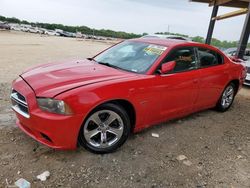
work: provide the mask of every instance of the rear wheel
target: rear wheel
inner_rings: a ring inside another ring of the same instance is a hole
[[[121,106],[109,103],[97,107],[93,112],[92,111],[86,119],[80,131],[79,136],[79,144],[92,152],[101,154],[104,153],[109,153],[114,151],[122,145],[127,139],[129,135],[130,131],[130,121],[128,116],[125,110]]]
[[[235,84],[231,82],[231,83],[227,85],[227,86],[224,90],[217,104],[216,109],[219,111],[224,112],[228,110],[231,106],[234,100],[234,98],[236,94],[236,88]]]

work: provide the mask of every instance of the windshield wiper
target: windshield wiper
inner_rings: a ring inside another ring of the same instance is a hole
[[[101,62],[96,62],[98,63],[102,65],[103,65],[117,69],[122,69],[120,67],[113,65],[109,63]]]
[[[95,59],[93,58],[87,58],[87,60],[91,61],[95,61]]]
[[[99,64],[100,64],[110,67],[118,69],[120,68],[116,66],[109,63],[101,62],[97,61],[93,58],[86,58],[90,61],[93,61]]]

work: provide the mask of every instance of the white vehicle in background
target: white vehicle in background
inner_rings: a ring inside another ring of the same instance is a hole
[[[12,26],[11,25],[11,30],[17,31],[21,31],[21,28],[20,27]]]
[[[140,37],[143,38],[153,38],[168,39],[172,39],[181,40],[188,41],[192,41],[190,38],[176,35],[170,35],[158,34],[155,34],[151,35],[147,35]]]
[[[21,31],[26,32],[28,32],[28,28],[24,27],[21,27]]]
[[[247,75],[245,80],[244,85],[250,86],[250,60],[249,58],[246,62],[247,71]]]
[[[38,28],[40,34],[45,34],[45,33],[47,30],[43,28]]]
[[[44,34],[52,36],[60,36],[60,34],[53,30],[45,30]]]
[[[10,29],[16,31],[21,31],[21,26],[19,24],[13,23],[8,24],[10,25]]]
[[[84,38],[83,34],[80,32],[76,32],[76,38]]]
[[[31,27],[27,29],[27,32],[34,33],[40,33],[40,29],[39,31],[38,27]]]
[[[26,32],[28,32],[29,28],[32,27],[31,25],[23,24],[20,25],[21,31]]]
[[[59,29],[55,29],[55,32],[60,33],[58,34],[63,33],[63,30]]]
[[[229,48],[225,50],[224,49],[224,53],[229,56],[236,56],[237,50],[237,48]],[[248,61],[246,60],[250,60],[250,49],[246,49],[244,55],[243,60]]]
[[[97,40],[106,40],[106,38],[101,36],[97,36]]]

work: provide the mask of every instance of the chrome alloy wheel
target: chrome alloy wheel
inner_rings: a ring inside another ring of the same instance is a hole
[[[109,110],[101,110],[92,114],[87,120],[84,126],[84,136],[88,144],[97,148],[107,148],[113,145],[119,141],[123,134],[124,128],[124,124],[121,118],[116,112]]]
[[[222,96],[221,103],[221,104],[223,108],[228,108],[232,103],[234,98],[235,90],[234,92],[234,87],[231,85],[229,85],[224,91]]]

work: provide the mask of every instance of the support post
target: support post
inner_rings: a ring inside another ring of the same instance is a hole
[[[219,6],[215,5],[214,5],[211,17],[209,26],[206,40],[206,44],[210,44],[212,39],[213,32],[215,24],[216,19],[215,21],[213,18],[217,16]]]
[[[243,31],[242,29],[241,37],[239,42],[237,51],[236,56],[237,57],[241,59],[243,59],[245,51],[246,50],[249,37],[250,31],[250,4],[249,2],[248,11],[244,24]]]

